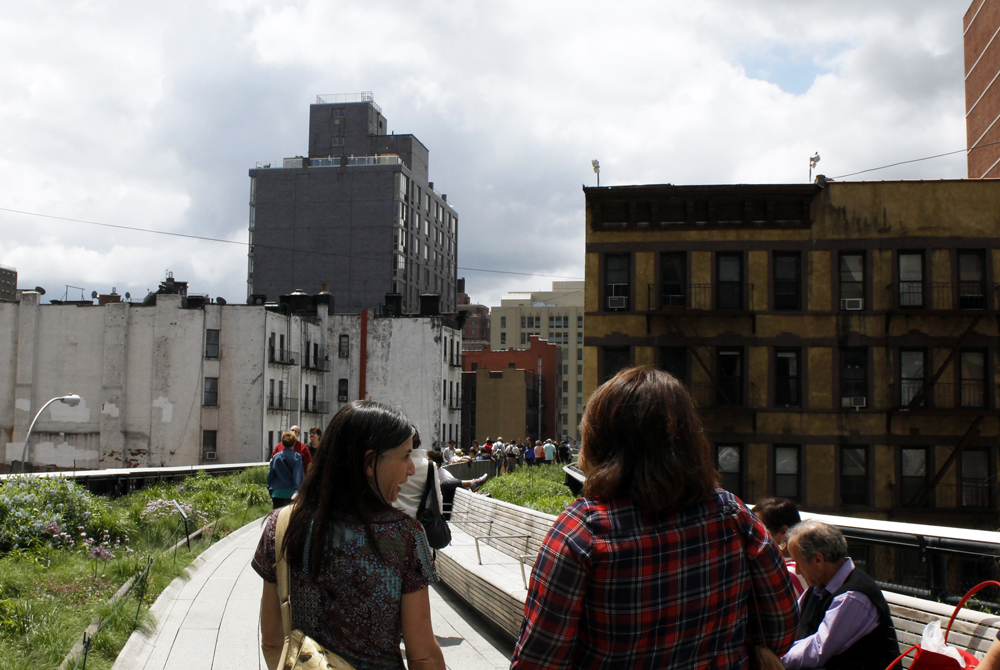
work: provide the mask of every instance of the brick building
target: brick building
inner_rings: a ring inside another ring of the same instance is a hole
[[[632,364],[656,364],[686,382],[699,406],[726,487],[751,503],[771,494],[794,498],[807,510],[969,527],[996,527],[1000,361],[1000,235],[996,225],[1000,202],[1000,182],[992,180],[829,182],[822,178],[812,185],[635,186],[586,188],[586,314],[584,385],[588,394],[622,367]]]
[[[463,325],[462,336],[462,351],[477,351],[490,347],[491,326],[490,308],[480,304],[471,304],[471,299],[465,292],[465,279],[461,277],[458,281],[457,298],[457,311],[468,313]]]
[[[561,405],[562,392],[561,355],[559,347],[532,335],[528,349],[492,351],[488,348],[480,351],[468,351],[463,354],[462,395],[463,449],[474,439],[483,442],[487,436],[492,437],[543,439],[561,437],[558,409]],[[509,399],[522,396],[529,399],[523,413],[526,419],[524,428],[513,435],[503,432],[503,427],[520,425],[521,409]],[[510,407],[509,412],[498,412],[499,407]],[[515,383],[519,386],[519,390],[512,390]],[[477,386],[480,381],[485,382],[482,387]]]
[[[968,157],[968,178],[1000,178],[1000,144],[986,146],[1000,141],[1000,86],[997,81],[1000,70],[1000,41],[993,40],[1000,27],[1000,0],[973,0],[964,17],[964,62]]]

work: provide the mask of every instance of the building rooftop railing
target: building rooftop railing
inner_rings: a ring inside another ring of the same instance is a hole
[[[340,167],[344,165],[349,166],[390,165],[404,165],[402,158],[394,154],[387,155],[361,156],[337,156],[318,158],[295,157],[266,161],[256,161],[254,169],[290,169],[308,167]]]
[[[357,93],[325,94],[316,96],[316,104],[336,104],[365,102],[369,103],[380,113],[382,112],[381,107],[375,102],[371,91],[364,91]]]
[[[12,272],[17,272],[16,268],[0,264],[0,270],[4,270]]]

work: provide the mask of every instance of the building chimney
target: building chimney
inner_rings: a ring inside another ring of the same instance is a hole
[[[434,293],[425,293],[420,295],[420,316],[436,316],[440,314],[440,294]]]

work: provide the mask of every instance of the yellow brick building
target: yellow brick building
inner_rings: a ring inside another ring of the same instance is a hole
[[[771,494],[796,498],[804,509],[987,528],[997,526],[998,347],[1000,260],[1000,181],[962,180],[887,182],[834,182],[819,178],[816,184],[782,185],[684,186],[663,185],[585,188],[587,225],[584,372],[586,396],[624,365],[656,364],[686,381],[698,403],[727,488],[750,502]]]

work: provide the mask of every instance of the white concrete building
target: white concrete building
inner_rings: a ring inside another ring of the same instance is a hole
[[[180,466],[215,461],[224,463],[266,460],[282,432],[292,425],[325,427],[334,412],[345,403],[363,396],[399,405],[418,426],[427,446],[456,433],[459,427],[460,333],[450,316],[382,318],[367,312],[357,315],[330,315],[325,296],[294,294],[280,306],[223,305],[180,293],[155,295],[155,304],[116,302],[99,306],[88,302],[41,305],[39,293],[25,291],[18,302],[0,303],[0,344],[0,426],[6,447],[3,460],[9,467],[20,461],[26,431],[39,408],[52,398],[72,392],[83,398],[75,408],[55,402],[42,413],[32,434],[26,461],[41,469]]]

